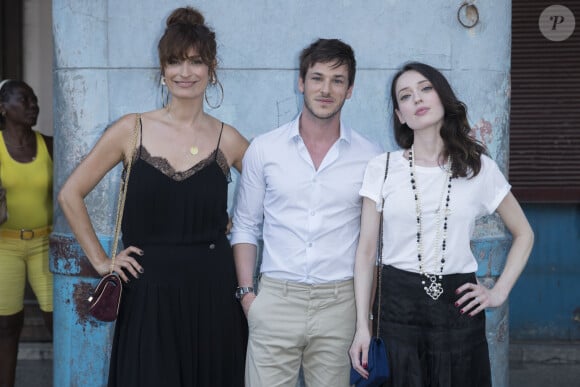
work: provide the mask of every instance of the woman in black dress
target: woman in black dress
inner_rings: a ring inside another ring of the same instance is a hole
[[[203,104],[207,87],[220,86],[216,74],[216,44],[214,32],[205,25],[203,16],[194,8],[177,8],[168,18],[166,30],[158,45],[162,84],[169,94],[167,105],[160,109],[144,113],[138,118],[133,114],[122,117],[108,129],[90,153],[71,175],[59,194],[59,202],[75,235],[95,269],[102,274],[108,273],[111,262],[100,245],[90,222],[83,199],[111,168],[122,161],[126,164],[133,153],[133,164],[129,180],[122,227],[125,250],[117,255],[113,269],[126,282],[114,337],[108,386],[204,386],[243,387],[247,326],[241,308],[234,297],[236,281],[232,252],[226,233],[228,221],[227,194],[230,166],[239,170],[248,142],[237,130],[204,112]],[[137,148],[132,149],[136,119],[138,123]]]

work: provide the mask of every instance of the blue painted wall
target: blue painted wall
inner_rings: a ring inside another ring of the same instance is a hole
[[[191,5],[200,9],[217,34],[220,65],[218,74],[226,93],[222,106],[210,113],[236,127],[248,138],[272,129],[293,118],[301,105],[301,96],[297,89],[299,51],[318,37],[339,38],[353,46],[358,64],[353,96],[345,105],[343,117],[348,125],[362,132],[388,149],[396,148],[391,131],[388,97],[389,82],[396,69],[409,60],[423,61],[441,69],[447,75],[460,98],[467,104],[474,135],[485,143],[503,171],[507,170],[509,114],[509,85],[511,18],[511,1],[478,2],[479,22],[469,30],[458,22],[458,12],[462,2],[419,0],[408,2],[400,0],[370,0],[363,3],[350,0],[295,0],[291,1],[253,0],[235,1],[223,0],[178,1],[174,0],[53,0],[54,70],[55,192],[112,121],[127,113],[154,109],[161,104],[156,46],[163,31],[166,17],[176,6]],[[118,177],[118,169],[106,178],[86,199],[97,232],[102,236],[111,235],[113,206]],[[497,217],[492,217],[480,228],[478,237],[501,236],[505,234]],[[69,232],[66,221],[56,206],[55,232]]]
[[[479,23],[469,30],[458,22],[458,12],[464,1],[402,0],[370,0],[363,2],[348,0],[294,0],[290,1],[258,0],[210,0],[188,1],[164,0],[53,0],[54,71],[55,191],[59,190],[64,181],[112,121],[127,113],[154,109],[161,105],[156,45],[163,31],[166,17],[176,6],[191,5],[200,9],[217,34],[220,65],[218,75],[226,92],[221,108],[208,112],[236,127],[248,138],[272,129],[293,118],[301,105],[301,96],[297,89],[298,57],[301,49],[319,37],[341,39],[353,46],[358,64],[353,96],[345,105],[343,117],[346,123],[379,143],[386,149],[393,149],[388,100],[388,90],[392,75],[405,61],[416,60],[426,62],[442,70],[448,77],[459,97],[467,104],[474,135],[485,143],[503,171],[507,170],[509,114],[509,81],[511,21],[511,0],[474,2],[479,12]],[[96,231],[104,241],[112,234],[114,206],[118,183],[118,168],[100,183],[86,200]],[[487,257],[485,248],[500,245],[508,237],[498,216],[491,216],[479,222],[476,238],[482,243],[482,256]],[[507,334],[495,335],[502,352],[496,356],[492,351],[495,386],[507,386],[506,350]],[[57,207],[55,215],[55,232],[69,243],[75,243],[65,219]],[[96,354],[93,364],[106,361]],[[65,320],[55,316],[55,327]],[[74,341],[55,344],[66,346],[74,345]],[[488,265],[482,265],[482,272],[487,273]],[[86,368],[75,373],[91,372]],[[494,328],[492,333],[501,332],[500,328]],[[490,270],[489,281],[495,280]],[[66,366],[72,359],[62,360]]]
[[[510,295],[510,325],[512,338],[524,340],[557,340],[580,340],[580,204],[525,204],[524,209],[535,232],[535,245],[526,269]]]
[[[356,53],[358,68],[353,97],[345,106],[343,117],[348,124],[374,139],[388,149],[395,146],[391,134],[387,91],[390,79],[396,68],[409,59],[424,61],[445,71],[460,98],[467,104],[476,136],[484,141],[503,170],[507,170],[507,149],[509,110],[509,84],[511,13],[511,1],[477,2],[480,19],[474,28],[466,29],[458,22],[457,13],[462,1],[402,0],[370,0],[363,3],[350,0],[295,0],[291,1],[253,0],[235,1],[223,0],[178,1],[174,0],[53,0],[54,40],[55,130],[61,131],[56,147],[74,148],[74,153],[64,155],[55,181],[57,189],[109,123],[126,113],[153,109],[161,104],[156,45],[163,31],[165,18],[174,7],[186,5],[198,6],[217,33],[220,68],[218,74],[226,91],[222,106],[211,113],[236,127],[249,138],[273,128],[295,116],[301,104],[301,97],[297,90],[297,63],[300,50],[318,37],[337,37],[352,45]],[[96,191],[89,199],[99,211],[110,207]],[[110,223],[95,211],[91,215],[95,217],[100,232],[109,232]],[[57,213],[55,229],[67,229],[66,225]],[[103,192],[111,189],[108,182],[103,182]]]

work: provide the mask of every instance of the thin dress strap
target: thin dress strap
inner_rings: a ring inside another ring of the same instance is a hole
[[[140,126],[139,133],[139,145],[137,155],[137,157],[133,159],[137,159],[141,157],[142,141],[143,136],[142,133],[142,127],[143,129],[142,122],[142,118],[140,115],[139,120],[139,128]]]
[[[217,145],[214,157],[214,160],[217,160],[218,150],[219,152],[219,146],[221,141],[221,137],[223,132],[224,123],[222,121],[221,123],[221,127]]]

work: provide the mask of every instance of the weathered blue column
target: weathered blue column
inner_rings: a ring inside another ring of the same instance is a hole
[[[489,347],[492,372],[492,384],[494,387],[498,386],[505,387],[509,387],[509,325],[508,302],[506,301],[502,306],[495,308],[488,308],[486,311],[486,334]],[[480,282],[489,288],[493,287],[503,269],[508,252],[511,245],[511,238],[499,236],[489,236],[478,238],[473,240],[471,246],[479,265],[479,269],[477,275]]]
[[[53,0],[54,39],[55,43],[54,70],[54,129],[55,135],[54,170],[55,196],[66,179],[99,138],[109,121],[107,72],[98,69],[107,66],[106,48],[107,44],[107,1],[76,1]],[[73,236],[61,211],[56,206],[54,232],[51,237],[50,268],[54,275],[54,363],[53,386],[72,387],[104,387],[107,383],[110,346],[114,324],[97,321],[88,315],[86,300],[99,277],[90,264]],[[110,173],[86,199],[89,214],[101,242],[107,252],[110,248],[113,230],[118,179],[118,173]]]
[[[54,365],[53,378],[55,386],[84,386],[97,387],[106,386],[107,380],[110,352],[114,323],[107,323],[96,320],[88,314],[88,306],[87,299],[98,280],[97,274],[88,261],[80,247],[70,235],[53,233],[50,240],[51,246],[50,255],[51,259],[50,268],[54,276],[54,314],[53,359]],[[101,240],[106,250],[111,247],[110,238],[106,238]]]
[[[509,39],[506,38],[504,48],[498,43],[495,68],[479,69],[456,73],[453,80],[462,84],[466,94],[459,92],[460,98],[468,103],[472,125],[472,134],[486,146],[491,156],[507,178],[509,152],[509,74],[510,52]],[[478,263],[478,280],[488,287],[492,287],[503,270],[511,243],[511,236],[498,215],[494,214],[480,220],[477,224],[471,246]],[[509,387],[509,299],[501,307],[486,309],[486,334],[489,347],[493,387]],[[473,82],[479,79],[485,80],[487,86],[474,88],[469,79]],[[505,3],[506,14],[511,15],[510,5]],[[506,34],[510,34],[509,21],[506,21]]]

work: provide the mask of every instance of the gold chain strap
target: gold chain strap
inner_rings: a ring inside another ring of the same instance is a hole
[[[119,236],[123,216],[125,200],[129,178],[138,137],[141,118],[141,114],[137,113],[135,126],[132,141],[132,145],[129,158],[126,169],[125,178],[121,178],[120,189],[117,206],[116,220],[115,224],[113,244],[111,252],[111,258],[110,273],[113,272],[115,260],[117,252]]]
[[[376,337],[379,337],[380,332],[381,310],[381,302],[382,280],[382,261],[383,239],[383,214],[385,202],[385,198],[383,201],[380,215],[379,234],[379,245],[378,250],[379,262],[377,271],[378,281],[377,320]],[[387,152],[386,165],[383,186],[386,182],[389,165],[390,153],[391,152]],[[382,188],[381,191],[382,194]]]

